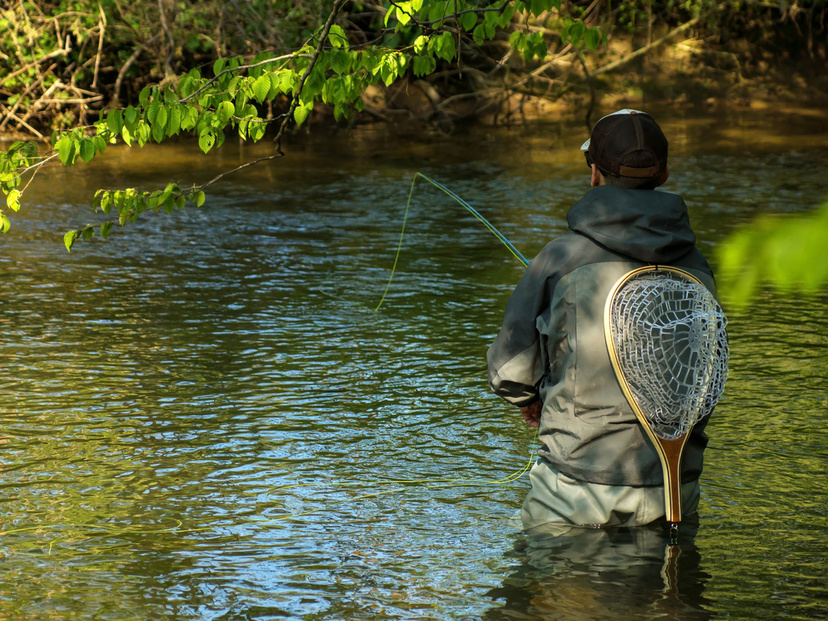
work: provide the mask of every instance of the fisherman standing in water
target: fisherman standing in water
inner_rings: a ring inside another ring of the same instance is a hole
[[[624,109],[600,119],[582,148],[591,171],[591,190],[567,212],[569,231],[546,245],[529,265],[507,304],[502,328],[488,352],[489,384],[495,393],[519,408],[527,424],[539,428],[540,454],[530,473],[531,488],[520,512],[526,529],[546,524],[605,526],[634,526],[648,524],[665,517],[664,477],[658,452],[633,411],[620,386],[610,358],[604,328],[604,306],[619,275],[644,266],[661,265],[682,268],[715,294],[713,271],[696,246],[685,203],[680,196],[654,190],[669,179],[668,142],[655,120],[647,113]],[[707,439],[704,431],[708,418],[703,418],[691,430],[681,456],[680,503],[685,516],[695,513],[700,497],[699,482]]]

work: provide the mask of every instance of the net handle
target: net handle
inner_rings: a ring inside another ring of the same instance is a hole
[[[626,282],[641,273],[660,271],[674,273],[695,283],[704,285],[699,279],[685,270],[671,266],[649,265],[632,270],[621,277],[610,290],[604,309],[604,326],[605,338],[611,363],[617,379],[626,399],[657,452],[663,470],[665,513],[666,519],[672,523],[681,522],[681,484],[680,467],[683,450],[692,428],[686,434],[674,439],[664,439],[657,436],[632,393],[621,365],[613,337],[613,325],[611,315],[611,309],[617,293]]]

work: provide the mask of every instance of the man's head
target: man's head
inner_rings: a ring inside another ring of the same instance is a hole
[[[668,156],[668,141],[658,125],[650,115],[636,110],[624,109],[604,117],[595,124],[590,137],[581,148],[585,153],[588,165],[592,167],[592,185],[610,185],[635,189],[653,189],[663,184],[669,175]]]

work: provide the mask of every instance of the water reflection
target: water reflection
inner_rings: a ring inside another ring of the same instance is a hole
[[[631,618],[704,620],[713,617],[704,594],[705,584],[712,577],[701,569],[701,557],[694,541],[698,523],[684,521],[673,544],[662,526],[599,529],[538,527],[525,534],[509,555],[520,563],[504,580],[503,585],[487,593],[499,604],[482,615],[487,621],[522,619],[597,620]]]

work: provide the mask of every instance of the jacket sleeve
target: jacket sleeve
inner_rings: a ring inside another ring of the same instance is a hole
[[[546,355],[536,325],[537,319],[549,305],[554,287],[560,277],[554,266],[565,263],[566,246],[557,240],[547,245],[529,265],[508,301],[501,329],[487,353],[489,387],[498,395],[515,406],[522,407],[531,404],[539,399],[538,385],[544,374],[546,363]]]

